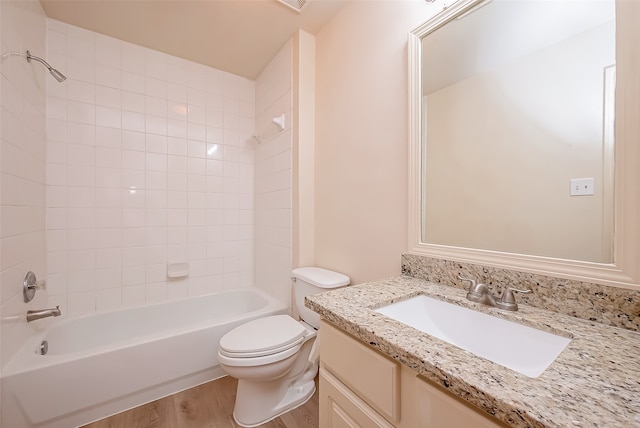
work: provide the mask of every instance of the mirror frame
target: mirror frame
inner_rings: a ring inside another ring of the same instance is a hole
[[[409,32],[408,39],[409,93],[409,167],[408,246],[410,254],[544,275],[624,288],[640,289],[640,120],[640,79],[634,77],[640,75],[640,47],[634,46],[633,40],[640,40],[640,30],[634,24],[634,19],[640,19],[640,3],[616,0],[616,78],[615,107],[614,226],[614,262],[610,264],[580,261],[433,244],[422,242],[422,181],[423,156],[422,133],[422,64],[421,39],[456,17],[479,5],[484,0],[460,0]]]

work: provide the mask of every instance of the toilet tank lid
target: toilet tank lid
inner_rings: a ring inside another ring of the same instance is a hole
[[[350,284],[350,279],[347,275],[321,268],[315,267],[305,267],[294,269],[292,272],[294,278],[302,280],[321,288],[334,288],[344,286]]]

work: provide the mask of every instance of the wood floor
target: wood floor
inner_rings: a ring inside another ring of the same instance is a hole
[[[237,380],[229,376],[186,390],[82,427],[83,428],[228,428],[239,428],[232,415],[235,399]],[[319,427],[318,418],[318,393],[317,388],[315,394],[307,403],[259,427],[263,428],[315,428]]]

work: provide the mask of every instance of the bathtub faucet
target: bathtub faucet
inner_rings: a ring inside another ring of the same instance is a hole
[[[28,310],[26,319],[28,323],[29,322],[43,318],[50,317],[56,317],[62,315],[58,305],[56,308],[47,309],[41,310]]]

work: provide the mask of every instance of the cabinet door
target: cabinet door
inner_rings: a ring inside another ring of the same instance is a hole
[[[465,403],[428,381],[415,377],[415,392],[417,417],[420,422],[420,427],[431,428],[470,427],[477,428],[502,428],[506,426],[496,419],[469,404]]]
[[[375,350],[371,347],[355,339],[324,321],[320,327],[321,337],[320,342],[322,366],[385,418],[396,423],[400,421],[400,383],[401,371],[400,364]]]
[[[320,383],[319,387],[320,401],[320,428],[392,428],[394,427],[370,407],[329,372],[321,368],[320,371]]]

